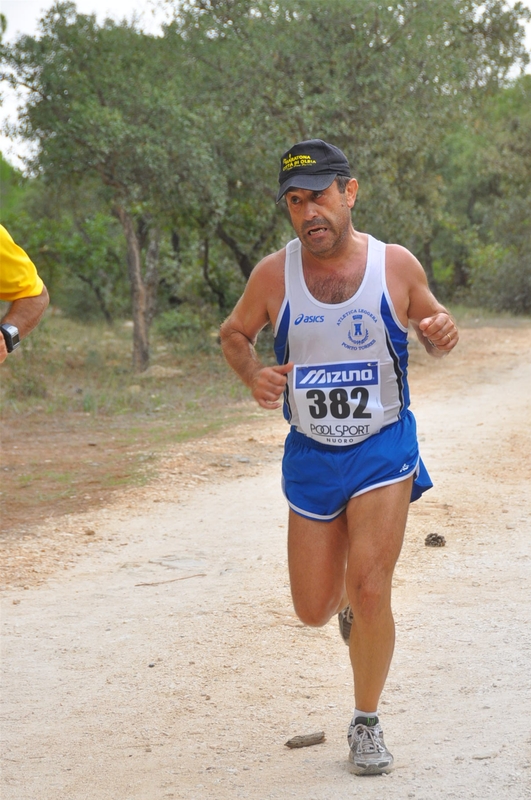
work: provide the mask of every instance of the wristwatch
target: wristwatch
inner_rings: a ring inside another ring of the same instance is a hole
[[[6,346],[7,352],[10,353],[20,344],[20,338],[19,331],[17,327],[8,323],[4,323],[0,325],[0,330],[4,338]]]

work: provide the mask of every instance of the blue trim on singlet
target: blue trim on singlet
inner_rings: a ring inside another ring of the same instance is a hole
[[[290,305],[287,301],[283,313],[277,328],[277,332],[274,339],[274,350],[277,362],[280,366],[289,362],[289,344],[288,337],[290,321]],[[291,423],[292,414],[290,406],[289,393],[289,388],[287,384],[284,392],[283,411],[284,418]]]
[[[386,331],[386,342],[389,353],[393,361],[394,369],[397,381],[397,385],[401,407],[400,406],[399,418],[402,418],[410,403],[410,399],[409,388],[407,380],[408,358],[408,336],[407,332],[400,328],[397,324],[385,295],[384,293],[382,297],[380,310]]]
[[[274,340],[274,350],[278,364],[281,365],[287,363],[287,354],[289,349],[288,338],[290,319],[290,311],[289,300],[285,305],[281,319],[277,324],[277,329]]]

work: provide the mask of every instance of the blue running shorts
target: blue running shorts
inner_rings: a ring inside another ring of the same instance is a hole
[[[411,502],[416,500],[433,485],[419,454],[415,417],[408,410],[402,419],[381,429],[379,433],[355,445],[340,447],[322,444],[300,433],[292,428],[286,439],[282,468],[282,488],[291,509],[301,516],[322,521],[331,521],[342,513],[350,499],[373,489],[404,480],[414,474]]]

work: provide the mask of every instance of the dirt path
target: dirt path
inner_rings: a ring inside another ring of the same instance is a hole
[[[209,800],[256,799],[341,800],[358,796],[371,800],[463,798],[518,800],[531,797],[531,634],[529,629],[531,565],[531,328],[467,329],[456,357],[426,368],[423,353],[412,351],[412,386],[424,457],[436,485],[424,500],[412,506],[406,543],[396,572],[394,602],[397,625],[397,650],[381,707],[387,742],[397,759],[392,775],[362,780],[348,773],[345,733],[352,709],[348,655],[333,622],[320,631],[302,627],[291,611],[285,556],[285,505],[279,489],[279,466],[284,428],[280,418],[257,413],[256,424],[168,453],[158,481],[148,487],[124,493],[110,509],[43,522],[29,537],[6,544],[2,624],[3,633],[2,792],[3,800]],[[324,744],[298,751],[283,747],[288,737],[320,730],[327,732]],[[448,542],[445,548],[424,547],[426,534],[442,533]]]

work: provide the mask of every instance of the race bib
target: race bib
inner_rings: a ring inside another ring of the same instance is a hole
[[[294,366],[293,399],[297,409],[301,432],[322,443],[341,446],[355,444],[377,433],[383,426],[384,414],[380,398],[380,378],[378,361],[304,365]]]

